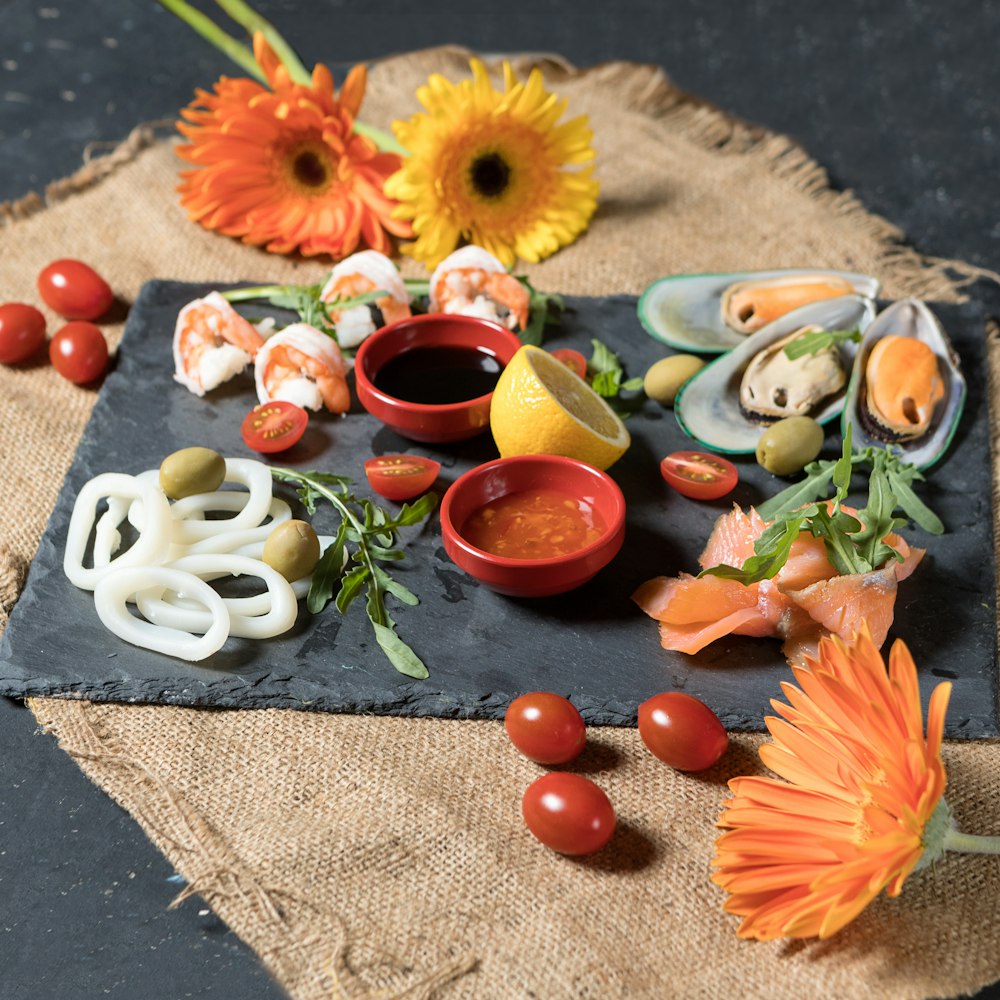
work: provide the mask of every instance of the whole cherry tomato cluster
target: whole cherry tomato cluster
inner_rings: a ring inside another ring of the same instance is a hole
[[[38,292],[47,306],[60,315],[71,321],[58,330],[49,342],[49,358],[56,370],[64,377],[78,385],[94,381],[106,370],[108,358],[107,343],[101,330],[90,321],[104,315],[111,307],[114,297],[110,286],[97,272],[81,261],[61,258],[43,269],[37,280]],[[44,315],[34,306],[21,303],[0,304],[0,363],[17,364],[27,361],[37,353],[45,342],[46,322]]]
[[[560,853],[577,856],[594,853],[609,843],[616,826],[616,812],[606,794],[592,780],[572,772],[548,772],[530,785],[522,797],[522,814],[529,831],[543,844]],[[659,759],[680,771],[703,771],[717,762],[728,748],[728,736],[718,717],[701,700],[679,692],[666,692],[652,696],[638,708],[639,735],[648,749]],[[550,692],[533,692],[518,697],[509,706],[503,723],[513,745],[530,760],[547,765],[565,764],[575,759],[585,747],[586,727],[581,715],[568,699]]]

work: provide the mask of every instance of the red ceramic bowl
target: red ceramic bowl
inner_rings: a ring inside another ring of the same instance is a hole
[[[563,593],[582,585],[612,560],[622,547],[625,524],[625,500],[619,487],[608,475],[581,461],[559,456],[537,454],[495,460],[477,467],[457,479],[444,495],[440,513],[444,546],[451,559],[462,569],[491,589],[508,596],[537,597]],[[564,492],[569,498],[586,500],[599,513],[607,528],[603,535],[588,546],[562,556],[544,559],[517,559],[495,555],[474,546],[463,537],[463,527],[474,511],[501,496],[534,488],[546,488]]]
[[[518,336],[499,324],[479,318],[444,314],[426,314],[400,320],[374,333],[361,344],[355,359],[355,380],[359,401],[366,410],[400,435],[422,442],[452,442],[474,437],[488,427],[492,392],[465,401],[445,404],[420,404],[396,398],[377,388],[374,383],[381,367],[401,353],[424,347],[452,347],[477,349],[492,354],[503,368],[522,345]]]

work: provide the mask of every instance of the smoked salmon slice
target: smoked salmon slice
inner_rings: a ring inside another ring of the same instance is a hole
[[[897,583],[910,575],[924,554],[923,549],[911,548],[899,535],[891,534],[884,540],[903,555],[903,562],[893,560],[872,573],[841,575],[830,562],[823,541],[805,532],[794,541],[787,561],[775,578],[746,586],[738,581],[715,576],[695,577],[685,573],[673,578],[659,577],[642,584],[631,597],[648,615],[658,621],[662,646],[692,655],[720,637],[731,634],[785,638],[784,652],[791,663],[815,650],[819,637],[832,632],[848,640],[866,621],[876,645],[881,646],[892,624]],[[737,507],[719,518],[699,559],[702,569],[724,564],[740,568],[754,552],[754,543],[767,526],[752,507],[746,514]]]

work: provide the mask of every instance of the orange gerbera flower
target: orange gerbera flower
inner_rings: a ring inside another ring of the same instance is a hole
[[[946,779],[939,753],[951,684],[938,684],[930,699],[925,740],[916,668],[906,645],[898,640],[890,652],[888,672],[865,628],[851,644],[836,638],[822,640],[817,659],[793,669],[798,686],[786,683],[781,686],[790,704],[771,702],[782,717],[765,720],[775,742],[760,747],[761,761],[789,783],[766,777],[740,777],[729,782],[733,793],[718,824],[730,829],[717,840],[714,881],[731,894],[724,908],[742,917],[739,936],[767,940],[782,937],[829,937],[851,921],[883,890],[897,897],[908,874],[950,848],[988,850],[958,842],[988,838],[967,838],[953,830],[950,812],[942,797]]]
[[[391,248],[390,235],[411,236],[410,224],[391,218],[396,204],[382,192],[385,179],[400,168],[401,158],[396,153],[379,152],[373,141],[352,130],[365,90],[366,70],[360,65],[350,71],[337,97],[329,69],[322,65],[314,67],[310,85],[296,84],[260,33],[254,34],[254,56],[271,89],[249,79],[221,78],[211,92],[197,90],[195,100],[182,112],[178,130],[191,142],[178,148],[179,155],[198,169],[182,171],[179,191],[190,218],[208,228],[278,253],[329,254],[337,259],[352,253],[361,243],[384,253]]]

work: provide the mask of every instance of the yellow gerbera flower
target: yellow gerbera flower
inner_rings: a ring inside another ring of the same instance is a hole
[[[585,230],[596,208],[599,187],[590,164],[594,156],[586,115],[558,124],[568,103],[545,90],[541,71],[533,68],[526,82],[518,82],[509,63],[503,63],[504,89],[496,91],[481,60],[470,61],[473,78],[455,84],[436,73],[416,93],[426,112],[392,124],[397,138],[410,154],[385,184],[385,195],[400,202],[393,217],[411,221],[417,239],[402,250],[433,268],[463,241],[483,246],[510,268],[518,257],[535,263],[575,240]]]
[[[957,831],[944,798],[945,776],[939,753],[951,684],[938,684],[930,699],[925,739],[916,668],[906,645],[897,640],[890,653],[888,671],[866,628],[849,644],[838,638],[822,639],[817,660],[793,669],[798,685],[781,685],[789,703],[771,702],[782,717],[765,720],[774,742],[760,747],[761,761],[787,781],[764,777],[740,777],[729,782],[732,795],[718,824],[729,829],[717,840],[714,881],[731,894],[724,909],[742,917],[739,936],[767,940],[783,937],[829,937],[857,916],[883,890],[896,897],[913,869],[929,864],[947,850],[1000,854],[999,838],[968,836]]]

